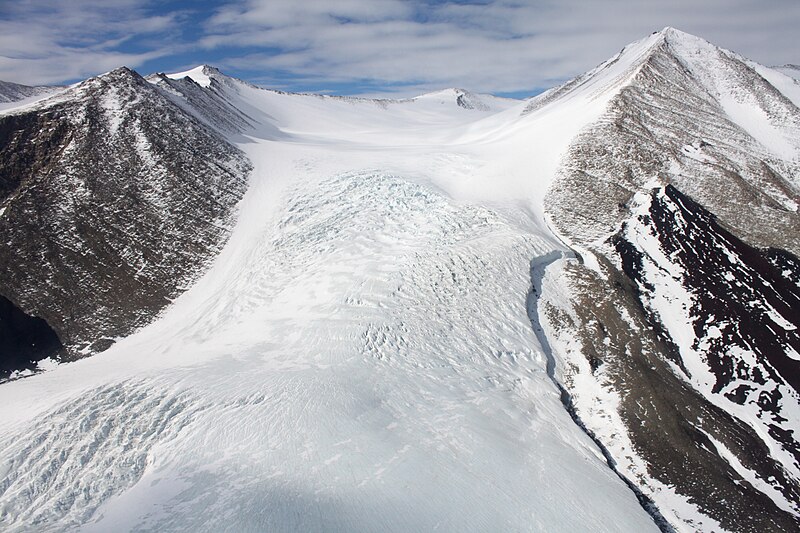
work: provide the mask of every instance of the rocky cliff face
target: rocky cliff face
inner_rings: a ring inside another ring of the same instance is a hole
[[[0,115],[0,270],[0,294],[25,314],[46,320],[64,346],[63,357],[75,358],[96,353],[150,320],[195,277],[227,238],[237,203],[244,193],[249,161],[212,129],[179,107],[162,91],[125,67],[82,83],[31,108]]]
[[[573,143],[546,203],[558,230],[568,238],[584,244],[604,239],[628,216],[627,202],[654,179],[672,183],[715,213],[722,223],[750,242],[760,246],[784,248],[800,254],[800,235],[797,231],[800,178],[800,113],[795,102],[777,89],[765,76],[782,76],[692,36],[668,28],[646,56],[629,84],[615,97],[602,119],[584,131]]]
[[[561,362],[556,372],[580,421],[606,448],[615,467],[650,497],[669,522],[680,530],[723,529],[734,531],[795,531],[800,523],[800,432],[798,396],[800,302],[797,285],[800,217],[800,113],[792,93],[779,90],[789,79],[692,36],[668,28],[643,59],[631,80],[612,101],[603,117],[574,140],[546,202],[552,224],[584,256],[585,264],[573,260],[547,272],[550,295],[540,308],[543,325]],[[561,91],[588,81],[582,77]]]

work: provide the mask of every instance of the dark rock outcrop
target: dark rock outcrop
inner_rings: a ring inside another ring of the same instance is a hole
[[[704,510],[731,531],[792,530],[800,521],[754,487],[731,464],[730,454],[765,485],[782,494],[787,502],[800,502],[800,451],[794,415],[800,402],[800,361],[792,355],[800,352],[800,288],[769,260],[767,252],[751,247],[720,226],[713,215],[671,185],[653,192],[646,203],[612,240],[625,276],[632,280],[636,304],[633,313],[646,317],[648,327],[670,341],[657,350],[673,364],[671,372],[662,362],[659,382],[688,382],[695,391],[680,392],[687,385],[672,384],[665,399],[677,406],[669,410],[664,404],[657,410],[662,421],[670,410],[679,412],[677,429],[652,440],[647,433],[633,432],[633,439],[647,454],[655,472],[667,472],[675,459],[663,451],[663,442],[674,441],[673,449],[684,451],[685,460],[693,462],[692,472],[705,472],[706,478],[688,478],[675,471],[660,480],[696,500]],[[779,253],[791,270],[797,272],[800,262],[787,252]],[[630,416],[639,409],[629,404]],[[676,380],[675,367],[681,369]],[[637,371],[646,375],[646,367]],[[758,512],[751,508],[756,501]]]

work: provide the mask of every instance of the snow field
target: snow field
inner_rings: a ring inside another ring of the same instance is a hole
[[[430,188],[378,170],[329,175],[319,161],[337,156],[323,151],[267,145],[250,152],[257,169],[236,232],[213,269],[157,322],[95,358],[34,378],[47,382],[70,370],[86,389],[51,410],[43,422],[21,423],[16,437],[3,443],[7,471],[3,519],[11,530],[58,530],[90,520],[86,530],[370,530],[556,530],[587,527],[603,531],[655,528],[649,518],[562,408],[525,310],[531,258],[552,250],[546,241],[514,225],[513,218],[480,206],[455,203]],[[272,187],[263,185],[279,168],[294,176]],[[35,462],[25,442],[40,441]],[[4,386],[33,392],[24,380]],[[56,433],[45,431],[58,420]]]

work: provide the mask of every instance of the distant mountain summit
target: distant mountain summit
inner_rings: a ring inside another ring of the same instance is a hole
[[[21,100],[46,94],[58,89],[53,87],[39,86],[28,86],[4,81],[0,81],[0,103],[16,102]]]
[[[800,65],[792,64],[785,64],[785,65],[774,67],[773,68],[791,77],[796,80],[800,80]]]

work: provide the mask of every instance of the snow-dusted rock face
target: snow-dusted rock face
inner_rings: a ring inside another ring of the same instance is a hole
[[[798,523],[787,519],[797,517],[800,486],[800,392],[800,288],[795,280],[800,274],[800,262],[790,254],[776,250],[761,251],[746,244],[718,225],[711,214],[670,185],[638,199],[634,214],[612,240],[624,273],[632,280],[650,326],[670,341],[665,353],[674,372],[690,383],[705,401],[724,412],[707,421],[687,411],[687,421],[697,429],[694,453],[714,457],[720,471],[728,471],[730,481],[721,478],[709,486],[725,486],[746,498],[759,503],[760,513],[738,514],[745,506],[737,505],[733,513],[726,505],[731,497],[694,495],[729,530],[793,529]],[[679,478],[673,484],[693,493],[691,485]]]
[[[695,37],[670,29],[663,31],[638,62],[636,74],[612,101],[601,120],[587,128],[572,144],[545,203],[560,233],[583,244],[605,239],[627,215],[626,202],[655,179],[673,184],[715,213],[725,225],[750,242],[760,246],[777,247],[800,253],[800,213],[800,113],[797,101],[782,93],[763,76],[768,70]]]
[[[105,75],[88,80],[45,102],[0,116],[0,270],[0,293],[28,314],[47,320],[65,346],[65,357],[74,358],[95,353],[149,321],[198,275],[206,261],[213,256],[227,238],[235,207],[244,191],[249,164],[242,154],[188,114],[134,72],[122,68]]]
[[[568,262],[548,271],[541,319],[561,362],[557,373],[581,422],[606,448],[621,473],[635,482],[676,529],[724,529],[732,531],[794,531],[800,522],[800,412],[798,398],[800,302],[797,283],[800,245],[800,112],[793,83],[784,76],[689,35],[669,28],[652,37],[630,80],[611,101],[605,114],[573,140],[544,204],[554,228],[583,255],[586,263]],[[556,101],[579,85],[592,83],[597,73],[580,78],[544,98]]]
[[[151,83],[159,87],[181,107],[215,129],[229,134],[242,132],[254,126],[254,121],[246,115],[233,104],[226,91],[236,91],[237,85],[235,81],[221,74],[217,69],[207,66],[203,66],[189,72],[176,75],[154,74],[145,78]]]

